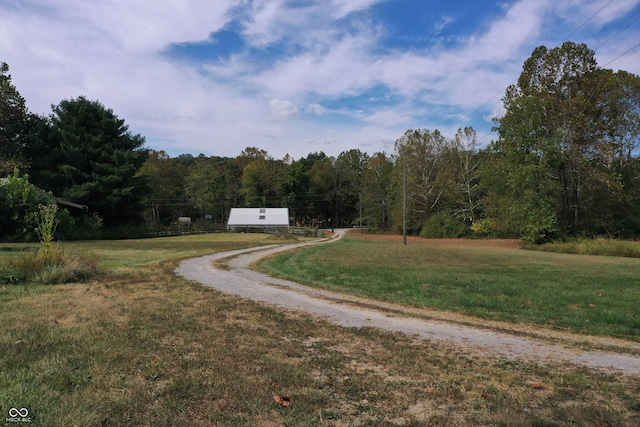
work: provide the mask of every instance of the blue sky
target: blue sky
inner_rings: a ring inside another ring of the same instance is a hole
[[[266,150],[273,157],[282,158],[287,154],[296,159],[321,150],[332,156],[353,148],[372,154],[381,151],[393,154],[393,143],[408,129],[437,129],[451,137],[459,127],[474,126],[483,145],[491,141],[491,118],[502,115],[501,99],[507,86],[515,82],[526,59],[536,46],[556,47],[568,38],[596,50],[599,65],[640,74],[640,39],[640,0],[530,0],[508,1],[470,0],[164,0],[62,0],[1,0],[0,5],[0,61],[8,62],[13,80],[32,112],[49,115],[52,104],[82,95],[100,101],[127,122],[132,132],[145,135],[148,148],[167,151],[172,156],[185,153],[235,157],[248,146]]]

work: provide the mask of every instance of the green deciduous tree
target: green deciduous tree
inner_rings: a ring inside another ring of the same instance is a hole
[[[237,181],[237,172],[234,166],[235,160],[217,157],[210,157],[199,161],[191,170],[190,174],[185,179],[187,195],[189,199],[197,211],[199,219],[210,215],[212,221],[222,224],[226,223],[230,209],[237,200],[236,194],[238,190]],[[230,187],[234,190],[229,191]]]
[[[189,171],[188,167],[172,159],[165,151],[150,150],[146,161],[140,169],[140,174],[149,177],[149,190],[144,199],[146,217],[154,226],[165,225],[175,221],[184,214],[183,209],[185,201],[185,179]]]
[[[416,130],[411,129],[395,142],[396,157],[395,172],[396,191],[400,192],[402,188],[402,177],[404,173],[406,160],[407,205],[407,229],[410,234],[418,234],[424,222],[433,214],[439,212],[443,197],[447,190],[447,180],[444,155],[448,146],[448,141],[438,130],[432,131],[424,129]],[[394,212],[394,223],[399,227],[402,223],[402,197],[397,197]]]
[[[30,240],[34,238],[36,234],[39,205],[51,205],[53,201],[52,193],[41,190],[30,183],[28,175],[21,176],[16,168],[13,174],[3,179],[0,183],[0,237],[5,238],[21,240]]]
[[[379,152],[369,158],[362,178],[362,208],[363,222],[369,229],[374,230],[386,231],[390,229],[392,225],[391,218],[391,210],[393,203],[393,190],[391,185],[392,181],[393,161],[389,159],[385,153]]]
[[[449,149],[451,161],[451,168],[454,172],[453,181],[450,186],[454,194],[453,205],[454,215],[462,219],[471,223],[475,220],[479,213],[481,205],[481,196],[479,184],[479,175],[478,171],[480,164],[480,159],[478,153],[478,144],[476,131],[472,127],[467,127],[463,129],[459,129],[455,137],[452,141]]]
[[[284,201],[284,197],[282,185],[285,179],[285,165],[283,161],[273,159],[269,156],[259,157],[249,163],[244,167],[242,175],[242,186],[240,192],[244,198],[245,207],[281,207]]]
[[[625,197],[625,185],[619,165],[625,163],[623,152],[629,159],[638,139],[638,93],[637,78],[598,68],[592,51],[582,44],[567,42],[560,47],[549,50],[542,46],[535,49],[525,64],[517,84],[509,87],[503,100],[506,112],[497,122],[498,140],[489,147],[491,158],[485,165],[483,175],[485,185],[489,192],[486,202],[488,211],[494,218],[499,229],[524,236],[529,240],[536,241],[547,239],[557,231],[564,233],[616,233],[620,231],[617,224]]]
[[[336,207],[336,217],[339,222],[338,227],[359,225],[360,206],[362,197],[362,179],[368,164],[369,156],[357,148],[341,152],[335,160],[333,170],[333,178]]]
[[[11,77],[8,73],[9,69],[8,63],[0,62],[0,176],[4,176],[12,172],[14,167],[24,168],[26,164],[23,153],[25,140],[26,126],[28,113],[24,99],[19,93],[16,88],[11,82]]]
[[[310,226],[315,223],[315,216],[312,208],[313,204],[311,199],[310,188],[311,177],[310,172],[315,160],[321,154],[315,153],[298,160],[294,160],[287,163],[282,189],[285,200],[285,207],[289,208],[294,224],[302,226]]]

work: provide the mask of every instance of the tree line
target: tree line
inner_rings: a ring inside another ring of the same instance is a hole
[[[80,98],[62,101],[48,118],[29,114],[11,81],[5,64],[0,75],[0,141],[3,151],[0,167],[6,176],[17,168],[27,173],[30,182],[54,195],[88,206],[88,212],[70,212],[85,229],[100,226],[118,228],[141,224],[158,228],[171,226],[179,216],[189,216],[203,224],[224,224],[232,207],[288,207],[295,225],[332,228],[365,225],[372,231],[399,232],[405,222],[409,234],[433,237],[457,237],[471,234],[504,237],[519,237],[535,243],[575,235],[633,238],[640,236],[640,78],[632,74],[598,67],[593,51],[583,44],[568,42],[557,48],[537,47],[525,62],[518,82],[508,87],[503,98],[505,114],[493,122],[498,139],[482,147],[473,127],[462,128],[451,138],[436,130],[410,129],[396,140],[393,153],[368,154],[353,148],[334,157],[318,151],[299,159],[276,159],[257,147],[247,147],[236,158],[185,154],[173,158],[165,152],[144,148],[144,137],[130,134],[124,122],[98,102]]]

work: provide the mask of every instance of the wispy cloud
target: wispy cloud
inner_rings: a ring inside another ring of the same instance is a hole
[[[454,20],[452,17],[448,16],[444,16],[434,25],[433,29],[434,33],[438,34],[440,33],[451,24]]]
[[[397,14],[382,13],[398,1],[410,15],[412,0],[313,0],[294,2],[283,0],[189,0],[159,4],[156,0],[106,0],[101,2],[42,0],[10,0],[0,3],[0,61],[8,61],[14,81],[33,112],[46,113],[62,99],[83,95],[100,101],[127,121],[132,131],[144,134],[150,147],[175,153],[190,152],[235,156],[247,145],[262,147],[276,157],[288,153],[297,157],[322,149],[333,155],[357,147],[369,152],[393,149],[393,143],[408,127],[446,128],[471,125],[488,130],[490,116],[500,113],[499,94],[516,79],[525,60],[537,44],[555,45],[602,7],[600,0],[525,0],[504,2],[500,9],[488,0],[480,8],[474,0],[468,3],[487,13],[461,23],[455,10],[444,9],[423,18],[429,24],[404,31]],[[621,0],[611,3],[577,33],[574,40],[598,43],[622,26],[631,12],[640,13],[639,0]],[[597,56],[609,61],[640,38],[640,32],[632,28],[622,37],[614,38]],[[637,54],[623,57],[614,64],[635,73],[640,72],[640,61]],[[391,37],[408,43],[386,44]],[[432,42],[434,35],[448,42]]]

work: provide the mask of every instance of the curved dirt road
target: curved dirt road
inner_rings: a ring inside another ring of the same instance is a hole
[[[298,244],[276,245],[221,253],[183,261],[176,270],[177,274],[223,292],[293,310],[308,312],[340,325],[350,327],[373,327],[413,335],[426,340],[454,343],[473,353],[511,359],[521,358],[543,364],[554,363],[566,363],[630,375],[640,375],[640,344],[606,340],[601,344],[625,347],[634,354],[592,350],[586,351],[570,345],[563,345],[561,340],[553,341],[496,331],[492,329],[433,319],[420,316],[419,310],[383,303],[307,287],[288,281],[270,277],[249,269],[250,264],[262,257],[295,248],[320,242]],[[227,264],[229,269],[216,269],[212,261],[230,258]],[[580,342],[580,337],[572,342]]]

